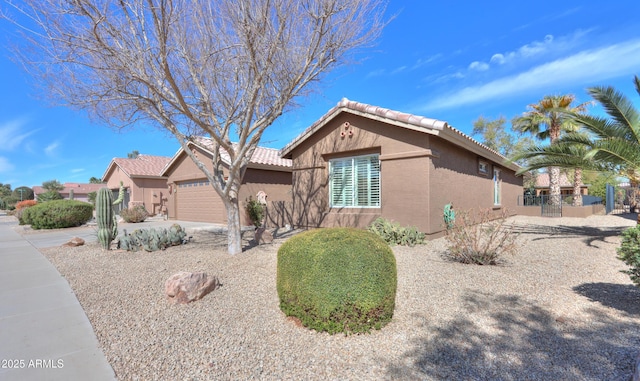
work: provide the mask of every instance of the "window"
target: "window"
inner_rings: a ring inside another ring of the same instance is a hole
[[[478,170],[479,174],[484,175],[488,177],[489,171],[489,166],[487,162],[485,161],[479,160],[478,163]]]
[[[367,155],[354,157],[330,160],[329,164],[330,176],[329,193],[330,191],[330,203],[331,207],[380,207],[380,164],[378,155]]]
[[[494,205],[501,205],[501,171],[498,169],[494,169],[493,173],[494,199]]]

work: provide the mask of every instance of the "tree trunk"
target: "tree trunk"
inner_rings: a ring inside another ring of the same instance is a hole
[[[242,251],[241,224],[239,205],[236,197],[231,200],[225,200],[225,205],[227,213],[228,241],[228,253],[232,255],[240,254]]]
[[[582,169],[580,168],[576,168],[574,172],[573,196],[573,200],[572,205],[575,206],[581,206],[583,205],[582,200],[581,185],[582,187]]]
[[[560,205],[561,203],[560,178],[560,167],[549,167],[549,184],[550,192],[549,190],[550,197],[550,201],[551,205]]]

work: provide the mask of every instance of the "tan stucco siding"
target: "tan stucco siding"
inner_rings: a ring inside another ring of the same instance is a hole
[[[516,177],[513,171],[499,164],[488,160],[434,136],[431,145],[433,151],[439,153],[432,160],[430,175],[430,184],[429,233],[434,234],[444,230],[443,219],[444,206],[449,203],[453,203],[455,210],[465,210],[481,208],[490,208],[497,213],[506,208],[510,213],[514,214],[518,195],[522,194],[522,177]],[[501,205],[494,205],[494,193],[493,172],[494,168],[500,169],[501,177]],[[483,174],[479,170],[479,161],[487,163],[487,173]]]
[[[292,150],[291,155],[294,163],[293,192],[295,222],[301,226],[354,226],[364,228],[379,215],[405,225],[415,226],[431,236],[439,234],[444,230],[442,219],[444,205],[453,202],[457,210],[481,207],[499,211],[503,208],[515,209],[517,195],[522,193],[522,178],[515,176],[514,172],[498,163],[483,159],[488,164],[487,175],[479,173],[479,156],[431,133],[394,126],[375,120],[344,113],[337,116]],[[381,194],[381,208],[329,208],[329,159],[361,155],[378,152],[380,158]],[[493,206],[493,167],[501,168],[502,176],[501,194],[502,202],[500,206]]]
[[[168,181],[172,188],[172,192],[168,198],[168,212],[169,218],[187,221],[199,221],[225,224],[227,220],[226,211],[223,201],[201,171],[186,154],[182,154],[175,162],[168,172]],[[251,225],[245,210],[245,204],[251,195],[255,199],[259,191],[266,192],[268,201],[279,201],[291,204],[291,172],[262,169],[248,168],[245,173],[238,197],[242,225]],[[207,153],[197,148],[197,154],[210,172],[214,169]],[[226,168],[222,170],[227,174]]]
[[[376,218],[382,215],[390,219],[410,222],[425,228],[425,217],[409,211],[429,200],[424,192],[427,182],[427,165],[430,152],[428,148],[428,136],[423,133],[388,125],[378,121],[349,114],[341,114],[295,148],[292,154],[294,161],[294,176],[293,193],[295,222],[302,226],[355,226],[364,228]],[[381,208],[329,208],[328,188],[329,174],[328,163],[330,159],[371,154],[378,154],[381,162]],[[411,177],[411,181],[407,181],[407,177]]]

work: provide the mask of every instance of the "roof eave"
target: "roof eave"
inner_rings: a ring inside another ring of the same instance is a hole
[[[467,150],[512,170],[516,172],[522,168],[519,165],[511,161],[507,158],[497,153],[485,148],[469,138],[465,135],[463,135],[452,128],[445,129],[436,131],[435,134]]]

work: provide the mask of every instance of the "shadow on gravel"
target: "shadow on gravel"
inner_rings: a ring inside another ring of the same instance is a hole
[[[586,283],[572,288],[575,292],[585,297],[594,302],[600,303],[601,305],[613,308],[620,311],[633,315],[640,315],[640,288],[633,285],[628,285],[609,283]]]
[[[415,341],[413,347],[404,354],[405,358],[398,364],[388,364],[387,379],[465,380],[528,380],[537,379],[560,380],[628,380],[633,370],[633,361],[640,348],[640,319],[632,323],[615,319],[595,308],[577,318],[570,316],[556,316],[549,310],[516,296],[487,294],[475,292],[466,295],[464,302],[465,311],[457,318],[437,327],[427,327],[423,338]]]
[[[588,246],[595,246],[594,243],[598,241],[605,242],[607,238],[620,236],[623,230],[627,229],[629,226],[602,227],[602,228],[586,226],[577,226],[557,225],[549,226],[532,224],[524,226],[520,225],[513,226],[513,231],[520,234],[529,235],[544,235],[541,237],[532,238],[532,241],[552,239],[581,238],[584,243]]]

